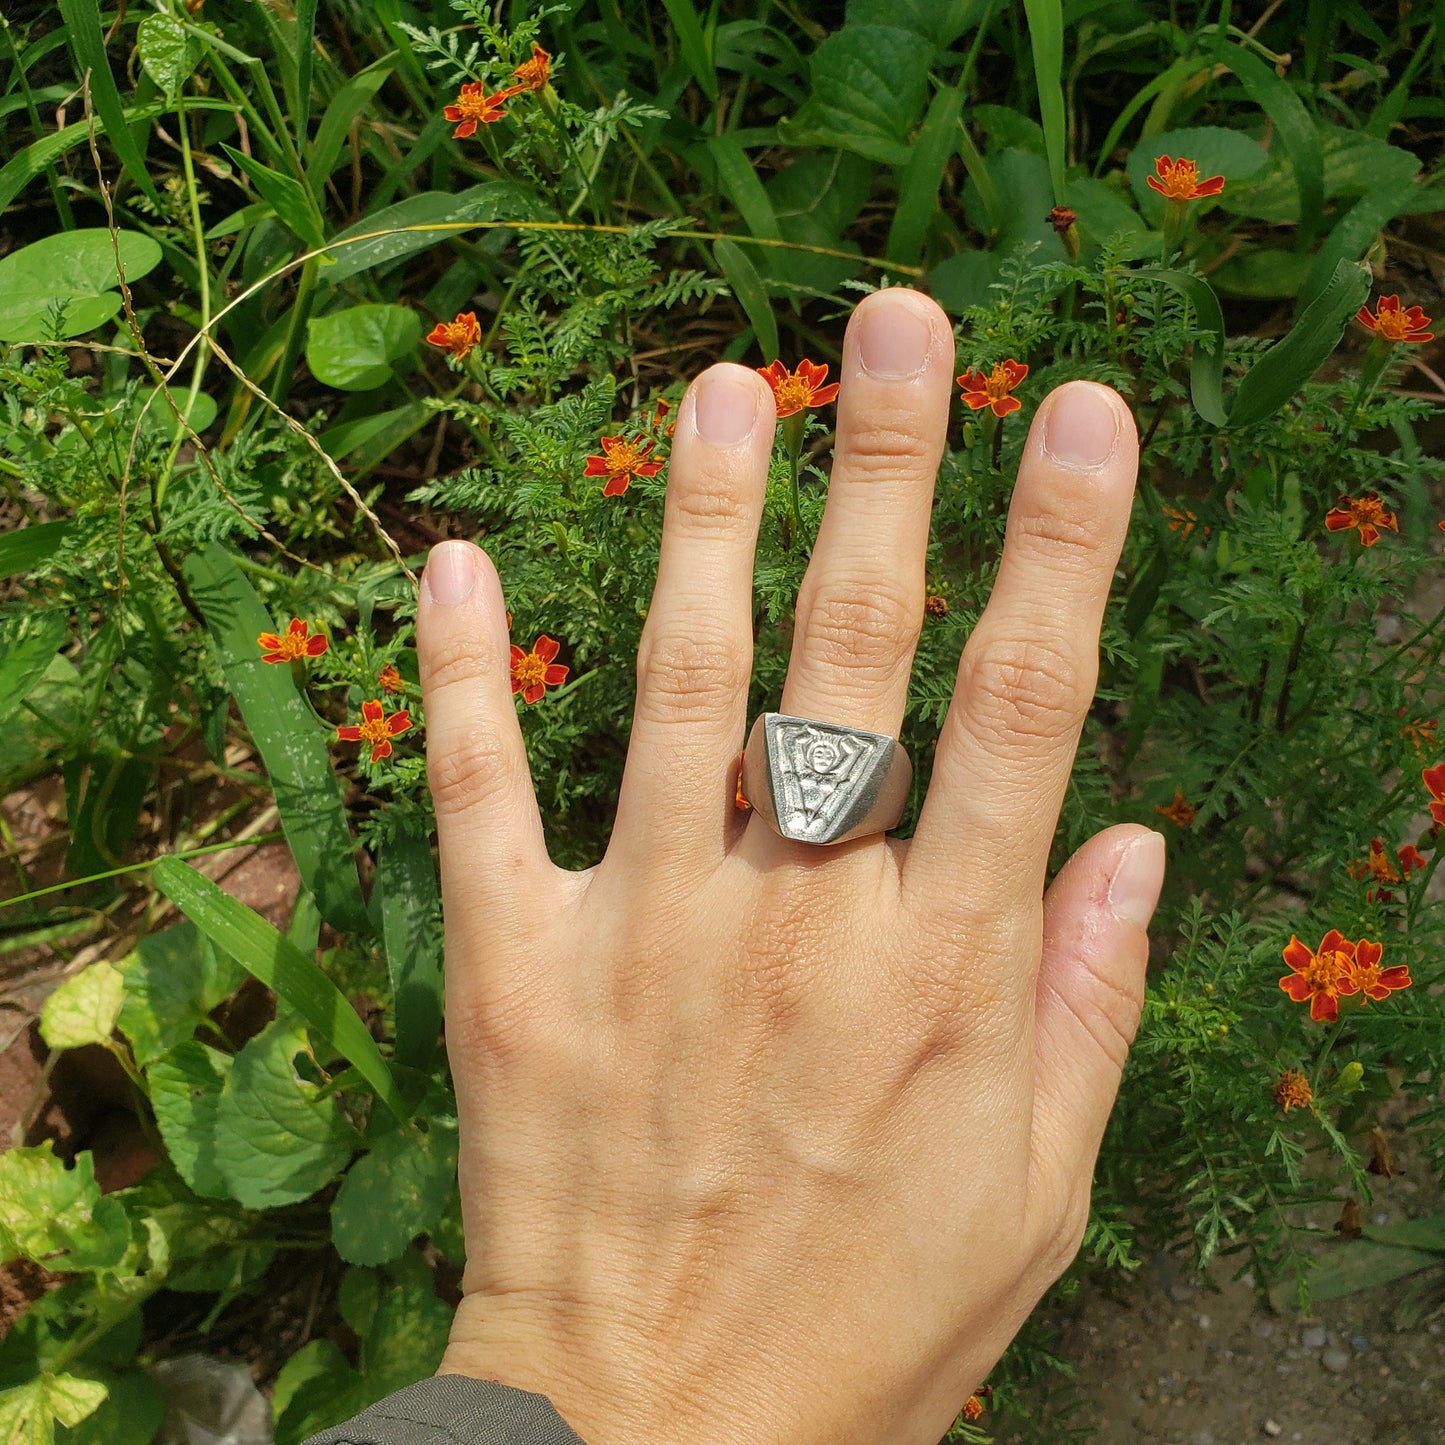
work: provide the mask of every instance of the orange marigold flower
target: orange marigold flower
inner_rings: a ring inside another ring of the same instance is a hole
[[[514,69],[513,75],[520,83],[508,93],[516,93],[541,90],[550,82],[550,54],[534,41],[531,57]]]
[[[963,389],[961,399],[972,411],[990,406],[996,416],[1002,417],[1021,407],[1021,402],[1011,394],[1028,374],[1029,367],[1010,358],[995,365],[986,376],[980,371],[969,370],[955,379]]]
[[[634,477],[651,477],[661,470],[663,462],[646,458],[655,444],[652,440],[645,441],[640,437],[633,440],[605,436],[600,439],[603,454],[587,456],[584,476],[605,476],[609,478],[603,488],[603,496],[614,496],[625,492]]]
[[[1380,838],[1373,838],[1370,843],[1368,858],[1364,860],[1351,860],[1348,866],[1351,877],[1357,879],[1372,878],[1374,882],[1384,885],[1400,882],[1400,874],[1387,855],[1383,842]]]
[[[1372,491],[1357,500],[1343,494],[1339,498],[1341,506],[1330,510],[1325,516],[1325,525],[1330,531],[1358,528],[1361,542],[1366,547],[1373,546],[1378,539],[1381,527],[1398,532],[1398,522],[1395,514],[1384,507],[1378,493]]]
[[[970,1396],[962,1408],[962,1415],[965,1420],[972,1421],[978,1420],[983,1414],[985,1398],[992,1393],[992,1387],[985,1385],[975,1390]]]
[[[1172,532],[1179,532],[1184,540],[1188,539],[1198,523],[1197,515],[1191,510],[1175,508],[1166,504],[1162,509],[1168,519],[1168,529]],[[1202,532],[1207,538],[1213,529],[1205,525]]]
[[[1308,1080],[1302,1071],[1291,1068],[1284,1071],[1276,1083],[1273,1091],[1274,1099],[1286,1115],[1292,1108],[1308,1108],[1314,1099]]]
[[[475,313],[458,313],[453,322],[438,322],[425,339],[430,344],[447,351],[459,360],[464,360],[482,339],[482,331]]]
[[[1397,857],[1403,876],[1407,881],[1413,871],[1417,871],[1426,867],[1428,860],[1419,851],[1414,844],[1406,844],[1396,850]]]
[[[394,665],[387,663],[378,676],[378,684],[383,691],[390,694],[401,693],[404,689],[404,682],[400,674]]]
[[[1187,802],[1182,791],[1176,789],[1173,801],[1168,807],[1156,806],[1155,811],[1169,819],[1181,828],[1189,826],[1195,818],[1196,809]]]
[[[1186,202],[1219,194],[1225,186],[1225,176],[1219,175],[1202,181],[1198,179],[1197,164],[1194,159],[1180,158],[1172,160],[1165,154],[1155,159],[1156,176],[1146,176],[1148,186],[1171,201]]]
[[[736,774],[735,799],[735,807],[740,811],[750,811],[752,807],[751,803],[746,797],[743,790],[743,772],[745,757],[745,753],[739,755]]]
[[[1338,1018],[1338,997],[1357,993],[1360,985],[1351,972],[1356,946],[1332,928],[1324,937],[1318,950],[1312,951],[1293,934],[1282,955],[1292,972],[1279,980],[1279,986],[1296,1002],[1310,1001],[1311,1020],[1335,1022]]]
[[[1368,998],[1378,1001],[1386,999],[1391,991],[1400,990],[1412,986],[1407,964],[1384,969],[1379,966],[1384,949],[1382,943],[1361,939],[1355,947],[1352,955],[1345,964],[1346,974],[1353,986],[1347,992],[1358,992]]]
[[[381,700],[369,700],[362,703],[362,722],[358,725],[340,726],[337,730],[339,739],[349,741],[364,741],[372,744],[371,762],[376,763],[393,752],[391,739],[408,731],[412,725],[407,711],[399,711],[387,717]]]
[[[1355,318],[1382,339],[1393,344],[1421,344],[1433,341],[1434,335],[1427,330],[1432,321],[1418,305],[1406,309],[1401,307],[1398,295],[1380,296],[1377,306],[1377,313],[1371,313],[1367,305],[1362,305]]]
[[[525,703],[532,704],[542,699],[546,687],[560,685],[567,678],[569,667],[553,662],[560,649],[560,643],[544,634],[538,636],[530,652],[515,644],[511,644],[511,690],[514,695],[521,691]]]
[[[452,138],[462,138],[472,135],[480,124],[492,124],[503,117],[502,105],[517,91],[505,90],[488,95],[481,82],[471,82],[463,85],[455,102],[445,107],[443,113],[448,121],[459,122]]]
[[[1400,729],[1400,736],[1410,741],[1421,752],[1428,746],[1434,746],[1434,733],[1438,725],[1438,720],[1426,720],[1417,718],[1409,721]],[[1399,716],[1405,716],[1405,709],[1400,708]]]
[[[1432,798],[1428,808],[1436,824],[1445,824],[1445,762],[1422,770],[1422,779]]]
[[[804,357],[795,371],[788,371],[780,360],[776,360],[765,368],[755,368],[770,385],[775,397],[776,416],[780,420],[803,410],[828,404],[837,397],[841,384],[823,385],[830,368],[826,365],[816,365]]]
[[[265,631],[258,635],[257,643],[263,650],[262,660],[269,664],[288,662],[304,657],[317,657],[326,652],[330,643],[324,634],[309,634],[308,624],[302,619],[294,618],[290,621],[286,633],[281,635]]]

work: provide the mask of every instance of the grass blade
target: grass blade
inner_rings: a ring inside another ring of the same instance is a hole
[[[682,55],[698,84],[710,102],[717,103],[719,92],[717,73],[711,44],[690,0],[662,0],[678,39]]]
[[[209,627],[220,665],[259,751],[275,794],[283,828],[305,886],[314,894],[325,918],[341,931],[365,929],[367,918],[354,859],[354,845],[325,739],[312,712],[298,692],[289,668],[263,663],[255,638],[261,631],[273,631],[275,625],[233,559],[221,546],[214,544],[185,560],[184,573]]]
[[[360,1016],[320,968],[268,922],[182,860],[167,855],[157,860],[152,874],[156,885],[214,944],[235,959],[305,1019],[311,1029],[367,1081],[379,1098],[404,1123],[408,1114],[390,1070]]]
[[[304,154],[308,134],[313,65],[314,30],[319,0],[298,0],[295,7],[296,27],[296,66],[297,82],[295,106],[296,148],[298,155]]]
[[[718,266],[748,318],[766,365],[780,356],[779,334],[769,298],[763,283],[751,261],[733,241],[723,238],[715,242],[713,249]]]
[[[431,1064],[443,1016],[443,965],[439,886],[429,839],[401,834],[381,849],[378,858],[383,936],[395,1012],[395,1055],[398,1062],[425,1071]]]
[[[1065,185],[1066,146],[1065,107],[1062,83],[1063,49],[1063,27],[1062,0],[1023,0],[1030,37],[1045,145],[1055,204],[1062,204]]]
[[[77,69],[77,78],[82,80],[89,71],[91,97],[94,111],[123,167],[132,180],[160,210],[162,204],[149,175],[144,155],[125,124],[125,111],[110,68],[97,0],[58,0],[69,44]]]
[[[941,90],[935,95],[917,137],[900,181],[897,207],[889,234],[886,253],[888,260],[907,265],[919,263],[928,226],[938,206],[939,190],[945,170],[954,149],[964,98],[962,89],[953,87]]]

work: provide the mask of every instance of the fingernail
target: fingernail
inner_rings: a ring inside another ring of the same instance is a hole
[[[428,557],[423,576],[423,585],[428,591],[432,600],[440,605],[455,605],[465,600],[472,592],[474,583],[473,547],[464,541],[448,541],[434,546]]]
[[[1109,886],[1108,901],[1112,912],[1121,920],[1146,929],[1151,921],[1163,883],[1166,845],[1163,835],[1155,831],[1150,831],[1130,844],[1122,856]]]
[[[1092,469],[1102,466],[1113,453],[1119,429],[1118,413],[1105,391],[1091,383],[1070,383],[1059,390],[1049,404],[1044,421],[1043,448],[1054,460],[1066,466],[1079,469]]]
[[[706,372],[699,381],[694,404],[694,426],[699,437],[706,443],[717,446],[731,446],[741,442],[752,430],[758,407],[758,388],[725,370]]]
[[[859,321],[859,356],[863,368],[873,376],[886,379],[904,379],[918,374],[927,363],[932,341],[932,328],[929,320],[907,303],[897,301],[890,304],[877,303],[864,309]]]

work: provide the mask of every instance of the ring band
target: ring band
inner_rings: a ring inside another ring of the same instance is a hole
[[[805,843],[830,844],[887,831],[899,824],[912,782],[912,764],[905,749],[891,736],[778,713],[763,713],[752,726],[743,760],[742,785],[748,803],[780,836]]]

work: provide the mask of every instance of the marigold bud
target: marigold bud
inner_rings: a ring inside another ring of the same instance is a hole
[[[1291,1068],[1286,1070],[1277,1081],[1273,1092],[1275,1100],[1285,1114],[1295,1107],[1306,1108],[1312,1103],[1313,1095],[1307,1078],[1300,1070]]]
[[[941,618],[949,614],[949,604],[943,596],[934,594],[927,597],[925,604],[925,610],[928,616],[934,618]]]
[[[1365,1069],[1362,1063],[1357,1060],[1352,1060],[1341,1069],[1338,1076],[1337,1087],[1342,1094],[1350,1094],[1359,1090],[1362,1086]]]

